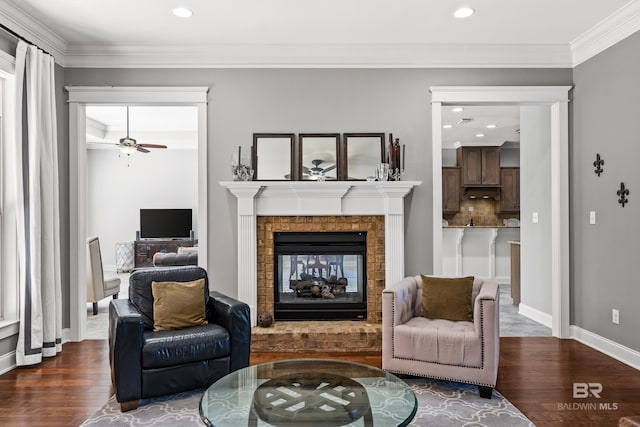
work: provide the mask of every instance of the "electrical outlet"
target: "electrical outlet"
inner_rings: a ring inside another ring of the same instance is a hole
[[[619,310],[617,309],[612,309],[612,323],[617,324],[621,323],[620,322],[619,315]]]
[[[589,223],[592,225],[596,224],[596,212],[594,211],[590,211],[589,216]]]
[[[533,212],[532,215],[532,222],[534,223],[538,223],[539,221],[539,216],[538,212]]]

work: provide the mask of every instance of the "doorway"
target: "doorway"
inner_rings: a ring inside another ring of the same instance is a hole
[[[569,253],[568,242],[569,226],[568,187],[568,92],[571,87],[565,86],[556,87],[432,87],[432,123],[433,199],[433,260],[434,274],[442,274],[442,168],[442,107],[448,105],[490,105],[545,106],[550,130],[546,138],[550,162],[551,191],[549,197],[549,227],[550,253],[545,262],[550,272],[551,290],[551,322],[552,335],[561,338],[569,337]]]
[[[197,107],[168,105],[156,106],[102,105],[88,104],[86,108],[87,124],[87,237],[98,237],[105,278],[121,278],[119,298],[127,299],[128,273],[134,268],[152,264],[140,262],[146,238],[167,238],[177,246],[185,244],[197,246],[198,237],[197,192]],[[89,307],[86,338],[106,339],[109,298],[98,301],[96,315]],[[151,211],[155,216],[147,217]],[[146,253],[152,259],[153,254]]]
[[[87,320],[86,311],[86,243],[88,215],[87,175],[87,105],[168,106],[192,106],[197,110],[197,204],[194,216],[198,218],[199,250],[198,263],[206,269],[207,263],[207,233],[208,227],[207,202],[208,198],[206,165],[207,153],[207,87],[86,87],[70,86],[65,88],[69,92],[70,188],[70,269],[71,273],[70,294],[70,340],[79,341],[84,340]]]

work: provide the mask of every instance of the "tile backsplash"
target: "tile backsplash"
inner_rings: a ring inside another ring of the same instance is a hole
[[[463,226],[468,224],[471,217],[475,226],[503,226],[503,219],[508,218],[519,218],[519,214],[510,214],[507,216],[498,216],[495,209],[496,201],[492,199],[476,199],[472,200],[462,200],[460,203],[460,211],[455,215],[446,217],[449,226]]]

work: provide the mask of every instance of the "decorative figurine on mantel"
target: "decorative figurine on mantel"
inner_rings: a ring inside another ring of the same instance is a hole
[[[400,181],[402,174],[404,171],[404,152],[406,147],[403,144],[402,149],[402,159],[401,156],[401,147],[399,142],[399,138],[393,139],[393,136],[390,132],[389,137],[389,142],[387,154],[389,166],[389,181]]]
[[[233,181],[251,181],[253,178],[254,171],[251,166],[249,160],[243,161],[241,155],[241,145],[238,148],[238,155],[237,159],[232,158],[232,177]]]

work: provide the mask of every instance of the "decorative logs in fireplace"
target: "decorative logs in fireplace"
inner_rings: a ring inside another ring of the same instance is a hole
[[[360,231],[352,232],[273,232],[274,244],[274,320],[347,320],[366,319],[367,311],[366,286],[366,232]]]
[[[326,279],[322,277],[318,277],[304,273],[300,274],[300,280],[294,280],[290,281],[290,286],[296,293],[296,297],[301,298],[316,298],[333,299],[337,296],[344,296],[348,283],[348,279],[344,277],[338,278],[334,275],[333,275]]]

